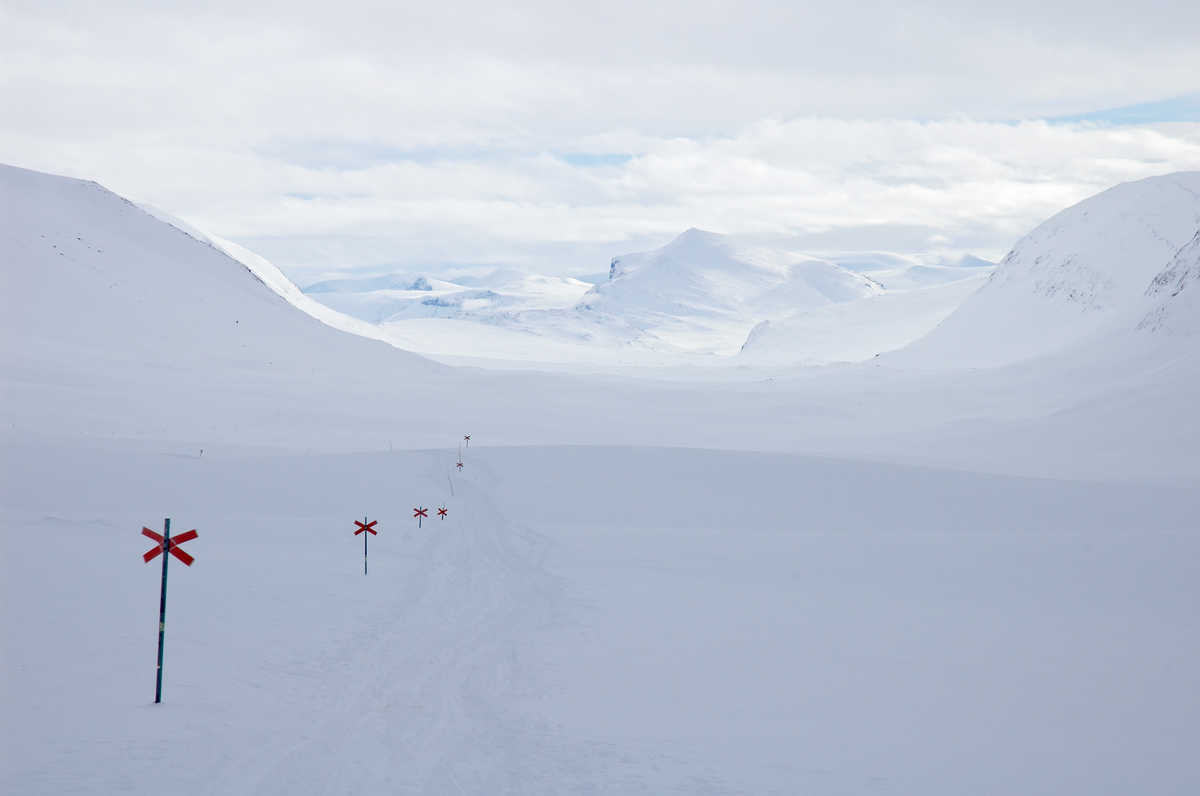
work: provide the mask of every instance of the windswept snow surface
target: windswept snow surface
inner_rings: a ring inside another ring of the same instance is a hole
[[[920,370],[887,355],[862,365],[761,371],[726,383],[451,369],[308,317],[225,254],[90,183],[0,168],[0,253],[5,311],[0,318],[0,599],[3,725],[0,792],[17,794],[706,793],[1195,793],[1200,787],[1191,752],[1200,742],[1195,606],[1200,599],[1200,427],[1193,421],[1200,371],[1193,337],[1137,329],[991,370]],[[153,706],[159,563],[143,564],[142,525],[157,529],[167,516],[176,532],[196,527],[195,567],[171,563],[163,705]],[[1172,308],[1191,291],[1189,250],[1177,248],[1149,271],[1185,286],[1141,298]],[[353,520],[379,519],[366,577]],[[450,517],[414,526],[412,507],[445,505]],[[461,474],[454,466],[463,433],[473,434]]]

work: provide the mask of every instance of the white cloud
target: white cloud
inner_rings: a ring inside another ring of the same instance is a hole
[[[105,4],[11,3],[0,12],[0,108],[0,160],[94,179],[262,250],[294,274],[389,263],[505,261],[551,270],[597,271],[611,254],[660,242],[688,226],[846,246],[869,244],[977,250],[995,255],[1045,215],[1117,181],[1200,166],[1198,124],[1119,128],[1008,122],[1037,115],[1074,113],[1197,90],[1200,57],[1193,41],[1200,15],[1197,4],[1152,0],[1122,13],[1086,3],[1013,3],[969,9],[950,2],[847,4],[788,3],[522,4],[259,4],[212,2],[190,8],[114,0]]]

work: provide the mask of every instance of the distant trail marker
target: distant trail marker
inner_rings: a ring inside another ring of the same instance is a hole
[[[367,522],[368,517],[364,516],[363,522],[353,521],[357,528],[354,532],[354,535],[363,534],[364,548],[364,575],[368,574],[367,558],[368,550],[367,540],[369,535],[377,535],[377,531],[373,528],[379,520]]]
[[[170,535],[170,518],[165,518],[164,523],[164,534],[160,535],[146,527],[142,527],[142,535],[152,539],[159,544],[143,555],[144,561],[148,563],[160,554],[167,553],[174,556],[187,566],[191,566],[194,561],[193,557],[177,546],[198,537],[197,530],[192,529],[172,539]],[[169,556],[163,554],[160,597],[160,614],[158,642],[155,703],[161,703],[162,681],[164,657],[166,594]]]
[[[468,433],[468,435],[464,435],[464,439],[466,443],[466,447],[469,448],[469,444],[471,439],[471,437]]]
[[[461,459],[457,462],[456,466],[459,471],[463,470],[464,464],[461,460]]]
[[[443,520],[447,517],[447,507],[443,506],[436,509],[440,519]]]
[[[428,517],[428,509],[423,507],[413,508],[413,517],[418,519],[418,527],[421,528],[422,519]]]

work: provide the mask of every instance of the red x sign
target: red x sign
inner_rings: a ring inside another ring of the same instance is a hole
[[[444,507],[442,507],[437,510],[438,515],[443,519],[447,516],[447,509]]]
[[[414,508],[414,518],[422,517],[427,518],[428,516],[428,509],[424,508]]]
[[[145,562],[149,562],[163,552],[164,548],[187,566],[191,566],[194,561],[193,557],[178,547],[178,545],[198,537],[197,531],[193,529],[173,537],[169,541],[169,545],[165,543],[163,536],[143,526],[142,534],[158,542],[158,546],[145,553],[143,557]]]
[[[460,471],[463,469],[464,465],[462,461],[458,461],[456,466]]]
[[[364,531],[368,532],[372,535],[377,535],[377,531],[374,528],[378,521],[377,520],[364,524],[363,522],[355,521],[355,525],[358,526],[353,535],[358,535]]]
[[[470,435],[464,435],[464,440],[466,441],[470,441],[471,437]]]

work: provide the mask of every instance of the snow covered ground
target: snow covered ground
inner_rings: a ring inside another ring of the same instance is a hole
[[[986,368],[913,349],[855,365],[705,370],[662,369],[589,375],[447,367],[355,334],[354,321],[321,308],[313,318],[289,288],[92,184],[0,168],[3,315],[0,319],[0,554],[3,729],[0,792],[17,794],[702,793],[1196,793],[1198,604],[1200,596],[1200,426],[1194,419],[1200,372],[1194,321],[1195,230],[1116,292],[1128,311],[1075,340]],[[198,528],[192,569],[171,563],[164,705],[152,703],[159,567],[139,560],[149,545],[138,531],[171,516],[176,531]],[[367,577],[352,522],[378,518]],[[414,526],[411,508],[446,504],[450,517]],[[453,466],[464,433],[474,436],[461,473]],[[1034,291],[1006,293],[1018,313]]]
[[[1194,489],[1030,480],[788,455],[638,448],[470,448],[462,476],[453,469],[454,449],[331,456],[182,455],[125,446],[37,445],[5,448],[23,463],[21,478],[4,480],[6,792],[13,793],[757,793],[1007,793],[1192,792],[1200,784],[1189,754],[1197,739],[1194,613],[1200,570],[1194,520],[1200,501]],[[159,567],[141,563],[140,525],[158,525],[164,515],[201,536],[187,545],[198,561],[190,570],[172,562],[163,706],[152,706]],[[380,520],[366,577],[351,522],[365,514]],[[409,508],[443,501],[450,517],[416,528]]]

